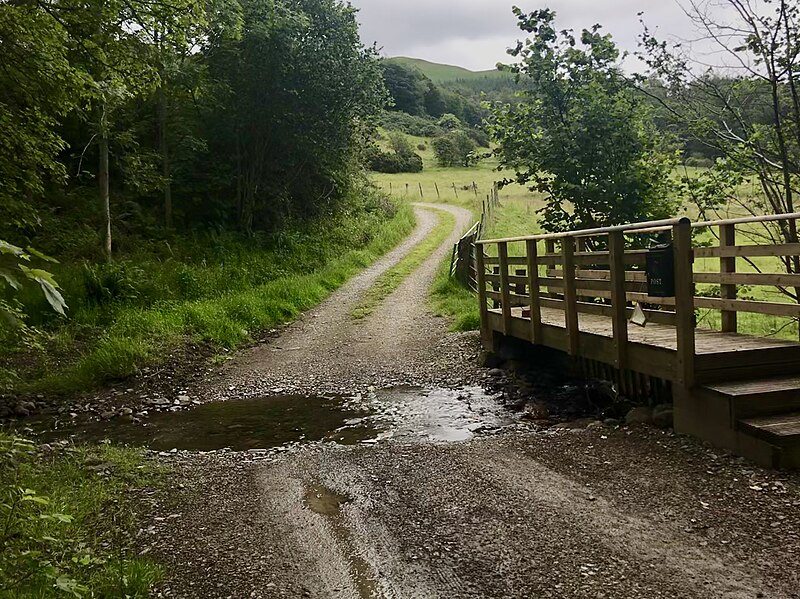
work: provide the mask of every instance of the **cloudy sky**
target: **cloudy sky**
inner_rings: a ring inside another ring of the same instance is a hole
[[[514,44],[521,34],[511,10],[514,0],[350,0],[358,9],[364,43],[378,42],[385,56],[406,56],[462,66],[474,70],[491,69],[500,61],[507,61],[506,49]],[[637,14],[642,11],[649,27],[657,31],[659,37],[669,39],[692,39],[698,36],[676,0],[517,0],[516,4],[526,11],[547,6],[557,11],[557,27],[580,29],[599,23],[612,34],[623,49],[633,51],[641,28]]]

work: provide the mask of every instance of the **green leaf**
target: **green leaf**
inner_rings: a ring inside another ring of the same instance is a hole
[[[61,575],[57,578],[54,584],[55,588],[70,594],[81,599],[83,593],[88,592],[88,588],[77,581],[66,576]]]
[[[31,495],[25,494],[20,500],[30,502],[36,503],[42,505],[49,505],[49,500],[45,497],[35,495]]]
[[[0,254],[10,254],[19,257],[24,257],[25,253],[23,249],[8,243],[0,239]]]
[[[0,278],[4,280],[15,290],[19,291],[22,287],[21,284],[11,271],[4,269],[0,268]]]
[[[41,269],[30,269],[22,265],[18,265],[27,278],[36,282],[40,285],[46,299],[52,308],[58,313],[65,316],[65,312],[68,307],[62,295],[58,290],[58,285],[53,278],[52,274]]]
[[[34,248],[30,247],[26,247],[27,252],[34,256],[47,262],[57,264],[58,260],[40,252]]]

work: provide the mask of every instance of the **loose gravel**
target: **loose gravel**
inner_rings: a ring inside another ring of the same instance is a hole
[[[609,426],[596,422],[575,429],[561,425],[545,427],[517,424],[459,443],[396,440],[348,447],[327,443],[300,444],[256,452],[174,452],[161,457],[173,467],[173,484],[146,509],[151,515],[139,538],[142,549],[167,563],[167,576],[155,594],[175,598],[370,597],[756,598],[800,598],[800,475],[764,470],[670,432],[644,427]],[[477,366],[478,336],[447,333],[447,321],[431,314],[426,297],[437,268],[471,218],[467,211],[446,206],[459,220],[453,235],[367,319],[355,322],[349,315],[353,306],[381,273],[399,261],[434,225],[436,213],[418,206],[419,227],[410,240],[274,338],[244,352],[186,392],[202,401],[229,400],[290,392],[325,393],[402,385],[453,388],[487,381],[487,372]]]

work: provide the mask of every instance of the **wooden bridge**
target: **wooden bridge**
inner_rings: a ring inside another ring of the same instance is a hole
[[[800,467],[800,341],[741,333],[740,313],[774,316],[789,325],[800,316],[800,305],[790,297],[800,286],[799,268],[800,244],[752,243],[753,229],[759,222],[794,228],[800,213],[697,223],[685,218],[563,233],[479,241],[475,259],[484,346],[498,350],[510,338],[563,351],[587,375],[614,380],[621,394],[651,399],[656,395],[672,395],[676,432],[691,434],[770,467]],[[708,309],[719,315],[718,330],[697,327],[697,309]],[[772,289],[767,302],[738,298],[741,286]],[[714,232],[714,246],[701,245],[694,239],[702,231]],[[737,231],[748,234],[748,245],[736,245]],[[656,236],[664,243],[656,249],[647,249]],[[698,295],[696,285],[703,284],[711,291]],[[760,271],[767,269],[780,270],[783,264],[791,266],[782,273]],[[712,262],[716,268],[696,268]]]

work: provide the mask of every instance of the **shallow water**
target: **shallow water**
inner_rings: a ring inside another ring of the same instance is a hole
[[[511,423],[513,418],[495,399],[477,388],[455,390],[439,389],[398,388],[381,390],[364,395],[315,397],[291,395],[208,403],[188,410],[153,413],[140,424],[119,420],[73,423],[42,433],[43,441],[70,438],[79,441],[97,442],[105,440],[162,451],[172,450],[209,451],[227,448],[237,451],[274,448],[297,442],[328,441],[346,445],[394,440],[409,442],[456,442],[469,440],[479,433],[498,429]]]
[[[140,446],[159,451],[167,451],[174,448],[195,451],[209,451],[227,448],[237,451],[274,448],[293,442],[326,440],[344,444],[354,444],[364,439],[371,439],[378,433],[365,419],[365,413],[343,398],[335,397],[287,396],[209,403],[187,410],[172,412],[154,412],[140,424],[115,419],[110,421],[81,423],[45,433],[44,439],[72,437],[81,441],[100,441],[107,439],[117,443]]]

